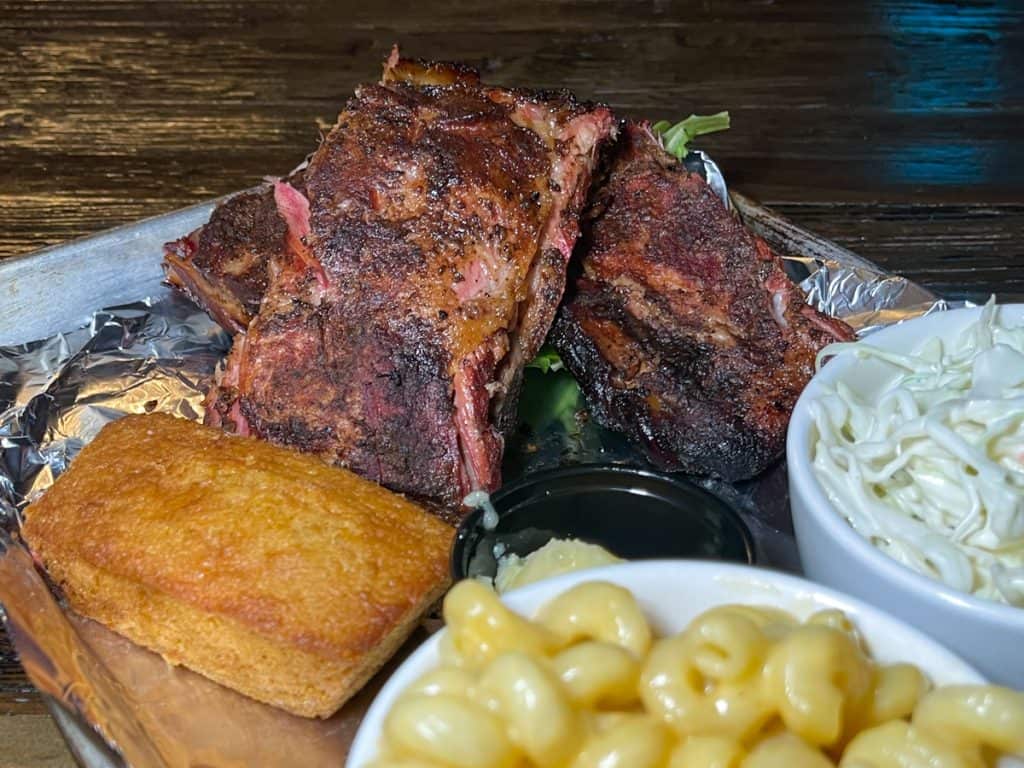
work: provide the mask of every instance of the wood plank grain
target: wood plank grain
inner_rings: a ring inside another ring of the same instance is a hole
[[[1024,301],[1024,246],[1019,233],[1024,232],[1024,205],[806,204],[782,203],[773,206],[775,210],[799,224],[894,272],[901,274],[950,298],[984,301],[994,291],[1002,301]]]
[[[687,4],[655,3],[643,14],[622,3],[551,4],[499,4],[487,15],[466,12],[473,4],[227,3],[156,4],[12,3],[0,26],[15,42],[0,62],[13,107],[6,114],[0,166],[18,194],[59,190],[71,194],[94,187],[130,192],[172,190],[167,199],[181,205],[246,185],[256,174],[278,172],[314,144],[316,119],[329,121],[355,83],[375,77],[379,60],[392,41],[401,41],[411,53],[478,60],[495,82],[566,86],[635,115],[659,117],[727,107],[734,112],[734,130],[707,143],[728,165],[735,182],[764,200],[959,199],[965,182],[976,200],[1003,202],[1018,198],[1024,151],[1012,129],[1024,111],[1021,79],[1009,76],[1021,56],[1024,29],[1005,8],[965,11],[950,20],[925,3],[831,4],[827,15],[816,2],[790,2],[740,11],[741,3]],[[505,12],[514,22],[493,23]]]

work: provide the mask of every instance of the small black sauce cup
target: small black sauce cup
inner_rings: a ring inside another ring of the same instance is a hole
[[[615,555],[626,560],[660,558],[714,559],[753,564],[754,548],[750,532],[737,513],[721,499],[690,483],[655,471],[613,465],[579,465],[530,474],[499,489],[490,497],[499,515],[499,523],[493,532],[483,529],[483,510],[476,510],[461,523],[452,549],[451,566],[454,579],[496,575],[498,555],[508,553],[524,557],[554,538],[571,538],[602,546]]]

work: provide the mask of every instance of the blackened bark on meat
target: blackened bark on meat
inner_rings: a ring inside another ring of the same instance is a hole
[[[168,282],[185,293],[208,312],[226,330],[233,334],[244,330],[258,311],[277,259],[287,252],[286,238],[287,226],[276,205],[273,185],[264,185],[258,189],[233,196],[217,207],[206,225],[165,246],[164,266]],[[288,182],[300,191],[304,190],[303,172],[299,170],[288,176]]]
[[[599,147],[614,133],[615,122],[608,108],[577,104],[569,94],[541,94],[483,86],[465,67],[404,61],[393,55],[386,65],[383,84],[360,87],[305,170],[303,196],[278,184],[278,207],[287,209],[284,257],[277,258],[259,312],[234,347],[218,386],[208,395],[208,421],[319,454],[391,488],[452,507],[473,489],[494,490],[500,481],[502,415],[515,409],[514,393],[523,368],[544,340],[564,290],[566,266],[578,233],[578,219]]]
[[[619,145],[606,183],[596,191],[580,240],[581,271],[555,324],[551,337],[567,366],[579,382],[594,418],[644,447],[653,462],[663,467],[735,480],[756,476],[782,455],[789,417],[799,393],[813,374],[816,352],[827,342],[851,337],[850,328],[809,308],[784,273],[779,257],[732,216],[707,184],[667,155],[644,124],[631,124]]]

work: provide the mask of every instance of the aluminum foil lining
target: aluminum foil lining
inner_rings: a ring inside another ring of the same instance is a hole
[[[217,364],[229,349],[230,339],[207,315],[179,296],[167,293],[127,305],[98,310],[88,326],[33,342],[0,349],[0,596],[7,624],[31,681],[99,735],[114,750],[88,759],[89,764],[117,765],[122,758],[133,766],[200,765],[215,768],[244,765],[279,766],[341,765],[364,710],[387,670],[338,714],[323,722],[294,717],[249,700],[184,669],[176,668],[98,625],[63,610],[17,537],[19,509],[52,484],[76,454],[104,425],[128,413],[161,411],[200,420],[203,396]],[[787,267],[811,303],[826,313],[843,318],[863,334],[904,319],[948,307],[929,291],[798,229],[737,195],[734,210],[786,257]],[[796,562],[789,517],[784,468],[780,466],[754,481],[736,485],[705,481],[704,485],[737,505],[757,541],[760,563],[794,570]],[[591,425],[568,437],[563,433],[548,434],[510,459],[520,473],[569,461],[640,461],[630,446],[612,441]],[[725,197],[725,181],[711,159],[697,152],[687,160]]]

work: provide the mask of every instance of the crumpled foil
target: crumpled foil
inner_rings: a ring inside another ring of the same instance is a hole
[[[79,451],[104,425],[125,414],[160,411],[200,420],[203,395],[231,339],[204,313],[178,295],[167,294],[96,312],[90,325],[38,341],[0,349],[0,581],[0,601],[6,609],[5,621],[32,682],[66,709],[58,719],[65,730],[77,726],[101,736],[88,751],[71,739],[79,760],[91,765],[162,766],[341,766],[364,710],[390,669],[425,636],[422,629],[391,664],[343,710],[326,721],[301,719],[256,703],[184,669],[176,668],[98,625],[63,610],[17,537],[18,511],[52,483]],[[946,303],[926,290],[798,228],[739,195],[733,195],[732,208],[786,258],[786,267],[813,305],[852,324],[861,334],[906,318],[946,308]],[[760,564],[798,569],[788,510],[785,469],[781,464],[756,480],[732,485],[704,479],[700,482],[735,505],[753,532]],[[510,440],[506,477],[566,462],[603,461],[644,462],[635,449],[586,424],[568,439],[564,430],[528,446]],[[724,196],[726,185],[713,161],[698,152],[687,160]]]

